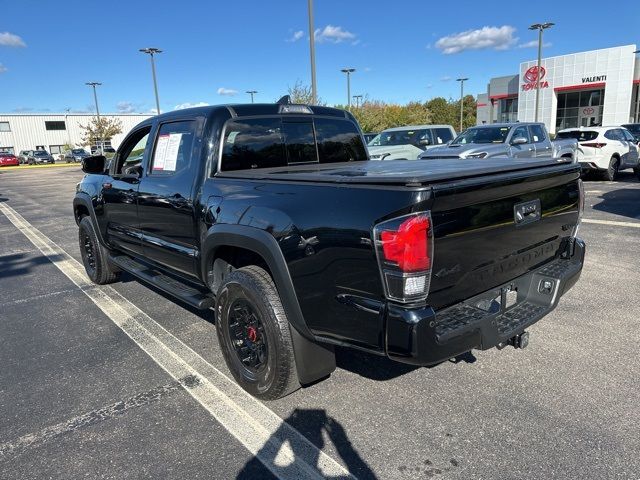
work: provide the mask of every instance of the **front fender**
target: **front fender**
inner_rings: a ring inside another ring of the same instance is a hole
[[[84,192],[77,192],[73,200],[73,206],[74,216],[77,226],[80,223],[81,217],[78,213],[79,210],[86,210],[90,217],[99,240],[103,246],[108,247],[107,243],[105,241],[96,215],[94,203],[88,193]]]

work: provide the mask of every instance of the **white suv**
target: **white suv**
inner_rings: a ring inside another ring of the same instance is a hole
[[[626,128],[615,127],[585,127],[565,129],[557,132],[557,138],[572,138],[578,140],[577,160],[582,166],[583,172],[596,171],[602,172],[606,180],[613,181],[620,170],[632,168],[640,179],[640,169],[638,147],[636,140]]]

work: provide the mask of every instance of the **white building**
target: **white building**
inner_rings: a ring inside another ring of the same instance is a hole
[[[541,59],[541,73],[537,75],[537,59],[520,63],[520,74],[490,79],[487,93],[478,96],[477,111],[478,124],[511,121],[535,121],[536,84],[540,83],[539,114],[538,120],[544,122],[551,133],[563,128],[596,125],[616,125],[633,122],[640,122],[640,61],[634,53],[636,45],[622,46]]]
[[[0,152],[7,152],[17,154],[23,150],[45,149],[55,157],[62,152],[62,147],[66,144],[81,146],[82,140],[82,134],[81,125],[87,125],[94,115],[90,114],[4,114],[0,113]],[[111,146],[117,148],[126,135],[132,128],[151,115],[137,114],[107,114],[100,116],[111,119],[118,119],[122,125],[122,132],[105,142],[105,146]]]

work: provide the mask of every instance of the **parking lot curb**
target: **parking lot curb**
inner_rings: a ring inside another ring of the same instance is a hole
[[[75,166],[80,167],[80,164],[76,163],[59,163],[61,164],[38,165],[24,165],[16,166],[0,167],[0,172],[7,171],[19,170],[34,169],[55,168],[60,167],[70,167]]]

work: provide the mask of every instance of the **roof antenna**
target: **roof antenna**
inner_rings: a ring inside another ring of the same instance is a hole
[[[288,105],[292,103],[291,100],[290,95],[283,95],[276,103],[276,104],[283,105]]]

